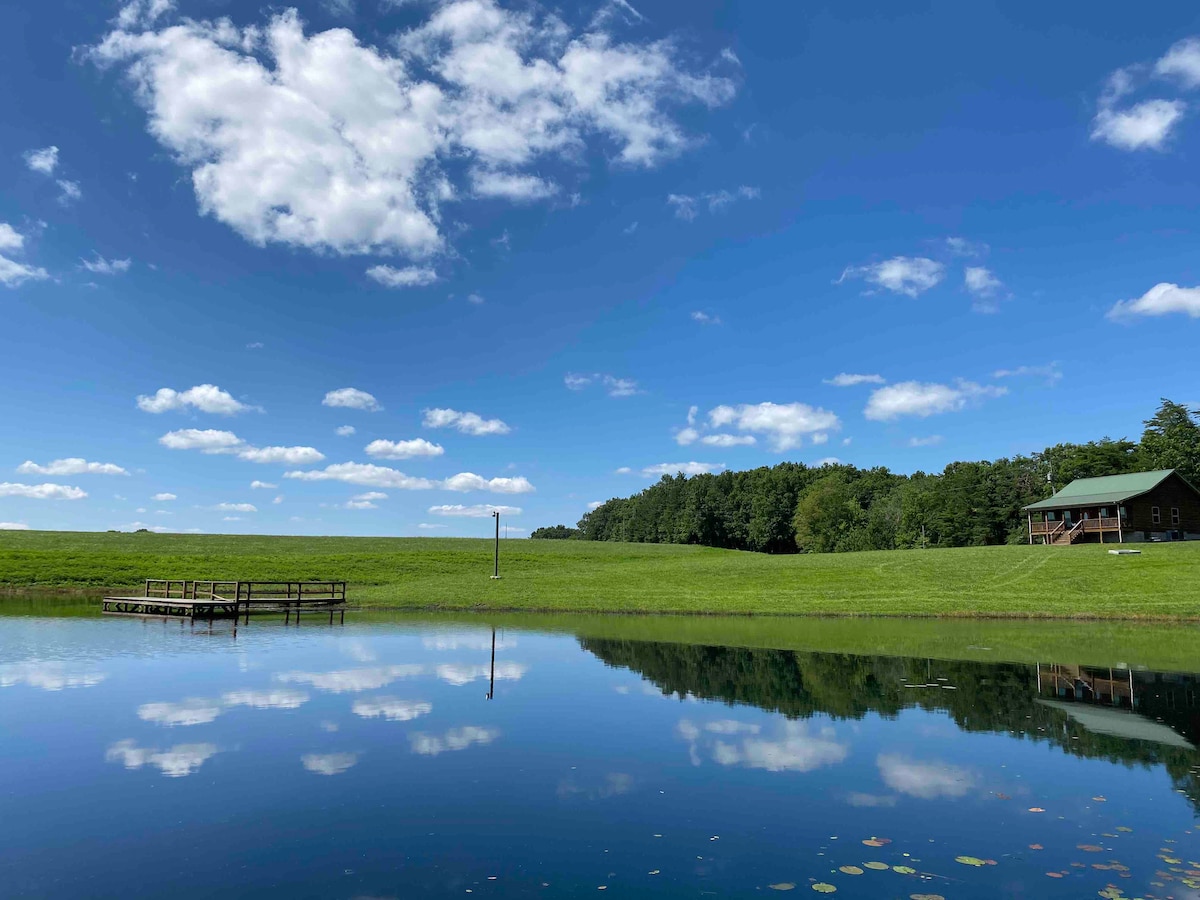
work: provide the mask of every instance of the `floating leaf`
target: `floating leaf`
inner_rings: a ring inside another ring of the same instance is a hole
[[[1102,852],[1103,848],[1100,846],[1092,844],[1081,844],[1076,847],[1084,852]]]
[[[937,894],[910,894],[910,900],[945,900],[944,896]]]
[[[1059,879],[1064,877],[1063,873],[1059,872],[1049,872],[1045,873],[1048,877]]]
[[[864,867],[880,871],[889,869],[890,868],[888,864],[876,861],[869,862],[864,862]]]
[[[789,882],[782,882],[780,883],[770,884],[768,888],[778,891],[791,891],[796,887],[795,883]]]
[[[1032,813],[1044,813],[1046,809],[1039,807],[1032,807],[1027,810]]]
[[[1101,795],[1092,797],[1092,800],[1096,802],[1106,802],[1106,798]]]
[[[1133,829],[1129,827],[1125,826],[1117,826],[1116,831],[1120,832],[1129,833],[1133,831]]]
[[[971,866],[980,867],[986,865],[986,861],[977,857],[961,855],[956,857],[955,861],[962,864]]]
[[[857,876],[863,874],[864,870],[858,866],[850,865],[840,866],[839,871],[845,874]]]
[[[819,882],[812,885],[812,890],[813,890],[819,893],[824,893],[828,894],[836,892],[837,888],[832,884],[821,882]]]
[[[894,872],[902,874],[915,874],[917,870],[912,867],[904,865],[892,866]]]
[[[1029,849],[1033,850],[1037,850],[1039,851],[1044,849],[1043,845],[1035,843],[1029,845]]]

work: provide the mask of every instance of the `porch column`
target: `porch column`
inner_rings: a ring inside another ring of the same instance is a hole
[[[1029,545],[1033,545],[1034,541],[1032,531],[1032,513],[1028,511],[1027,515],[1028,527],[1028,541]]]

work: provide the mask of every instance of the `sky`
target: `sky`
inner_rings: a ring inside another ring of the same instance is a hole
[[[1200,276],[1194,211],[1200,207],[1200,13],[1188,4],[1089,4],[1087,12],[1041,3],[790,3],[624,0],[556,6],[495,0],[316,0],[292,6],[214,0],[51,1],[6,6],[0,41],[0,213],[0,528],[378,535],[489,535],[495,508],[513,538],[545,524],[574,523],[592,504],[639,491],[661,475],[833,460],[909,473],[1108,436],[1137,438],[1162,397],[1199,404]]]

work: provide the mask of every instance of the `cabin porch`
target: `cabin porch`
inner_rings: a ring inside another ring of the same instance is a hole
[[[1124,541],[1124,533],[1128,526],[1128,516],[1124,507],[1072,507],[1028,513],[1029,543],[1068,545],[1076,543],[1119,543]]]

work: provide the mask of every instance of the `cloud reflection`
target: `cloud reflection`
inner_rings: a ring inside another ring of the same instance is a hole
[[[713,761],[722,766],[738,766],[777,772],[787,771],[806,772],[843,762],[848,754],[849,746],[836,740],[836,733],[831,726],[813,732],[807,723],[784,722],[775,740],[759,737],[761,726],[732,720],[719,720],[700,726],[688,719],[681,719],[676,727],[677,734],[689,744],[689,755],[693,765],[701,765],[701,749],[706,750]],[[753,735],[738,742],[709,738],[710,733],[728,736],[740,734]]]
[[[142,720],[170,727],[177,726],[189,726],[209,723],[216,719],[222,712],[220,701],[201,698],[191,698],[178,702],[157,702],[144,704],[139,707],[137,713]]]
[[[388,666],[352,669],[320,673],[297,671],[279,673],[274,676],[277,681],[284,683],[307,684],[316,689],[333,693],[358,692],[382,688],[401,678],[418,676],[425,673],[425,667],[418,664]]]
[[[226,707],[246,706],[256,709],[293,709],[297,708],[309,700],[309,695],[303,691],[283,689],[274,690],[245,690],[226,692],[222,699]]]
[[[436,674],[438,678],[452,685],[459,686],[467,684],[480,679],[488,679],[491,675],[491,667],[487,665],[465,665],[445,664],[436,667]],[[520,680],[528,670],[527,665],[511,662],[496,663],[495,670],[495,677],[496,681],[509,680]]]
[[[341,774],[355,765],[358,760],[358,754],[345,752],[340,753],[318,754],[306,754],[301,757],[301,761],[305,769],[314,774],[329,776]]]
[[[34,660],[20,663],[0,665],[0,687],[9,687],[23,685],[49,691],[58,691],[70,688],[80,688],[96,686],[106,679],[106,674],[92,670],[84,670],[64,662]]]
[[[977,781],[974,773],[969,769],[940,762],[916,762],[896,754],[880,754],[877,759],[877,765],[884,782],[895,791],[921,799],[956,798],[966,795]]]
[[[441,736],[432,735],[427,733],[417,733],[409,736],[412,751],[417,754],[435,756],[445,752],[463,750],[475,745],[489,745],[501,735],[498,729],[475,726],[466,726],[461,728],[451,729]]]
[[[358,716],[366,718],[376,718],[381,717],[393,721],[411,721],[432,711],[432,704],[427,702],[403,700],[391,697],[378,697],[355,701],[351,710]]]
[[[181,744],[175,745],[165,750],[139,747],[133,739],[126,739],[118,742],[109,747],[105,754],[106,761],[122,763],[126,769],[139,769],[146,765],[156,766],[166,777],[182,777],[194,773],[203,763],[218,752],[217,746],[209,743]]]
[[[582,795],[588,799],[606,799],[627,793],[632,789],[634,780],[631,775],[623,773],[608,773],[599,785],[582,785],[573,778],[564,779],[559,784],[556,790],[557,796],[561,799]]]
[[[453,633],[437,634],[425,637],[422,642],[425,649],[444,651],[466,650],[475,651],[490,651],[492,646],[492,636],[490,632],[469,632],[465,633]],[[497,651],[515,648],[517,644],[515,639],[497,636],[495,646]]]

